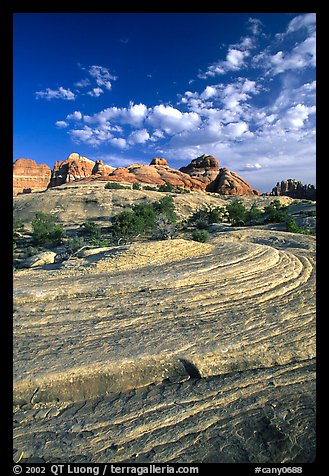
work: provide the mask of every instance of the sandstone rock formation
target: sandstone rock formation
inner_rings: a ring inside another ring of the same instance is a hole
[[[166,159],[162,158],[154,158],[150,163],[150,165],[158,165],[169,166],[169,165]]]
[[[241,177],[237,173],[230,171],[226,168],[221,168],[215,180],[206,186],[206,190],[211,192],[215,192],[224,195],[260,195],[259,191],[255,190]]]
[[[189,175],[193,178],[197,179],[205,183],[206,185],[214,181],[218,175],[219,170],[219,166],[218,161],[215,157],[207,154],[204,154],[199,157],[195,159],[193,159],[189,165],[185,167],[180,167],[180,171]]]
[[[96,159],[95,164],[92,170],[92,175],[96,175],[105,176],[110,174],[115,168],[104,164],[102,160],[97,160]]]
[[[203,182],[184,173],[178,170],[170,168],[168,165],[153,165],[133,164],[125,168],[120,167],[114,170],[108,177],[109,181],[127,182],[134,183],[139,182],[154,185],[161,185],[167,183],[169,183],[174,186],[178,186],[190,190],[204,190],[205,186]]]
[[[51,174],[51,179],[48,187],[52,187],[83,178],[90,177],[95,166],[95,162],[85,157],[83,157],[76,153],[72,153],[65,161],[59,161],[55,162],[54,167]]]
[[[284,180],[280,182],[277,182],[276,186],[272,190],[271,195],[278,196],[282,195],[287,196],[298,199],[316,200],[316,190],[314,185],[308,184],[303,185],[301,181],[297,181],[294,179],[287,179],[289,180]]]
[[[47,165],[43,164],[37,164],[33,159],[20,158],[14,162],[13,167],[13,194],[14,196],[20,193],[27,193],[37,191],[41,191],[47,189],[51,174],[51,169]]]

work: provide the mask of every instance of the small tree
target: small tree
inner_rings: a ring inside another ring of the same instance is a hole
[[[177,220],[177,216],[175,212],[175,208],[174,201],[172,197],[173,196],[166,196],[159,201],[153,203],[153,207],[156,213],[159,214],[165,214],[171,223],[175,223]]]
[[[111,229],[113,237],[119,243],[122,239],[123,243],[128,241],[135,236],[139,235],[144,231],[145,227],[145,223],[143,218],[132,211],[124,211],[112,217],[112,225]]]
[[[248,212],[242,202],[238,200],[234,200],[234,201],[227,205],[226,209],[228,213],[228,218],[230,222],[231,222],[233,226],[244,226],[248,218]]]
[[[101,226],[92,221],[88,221],[83,223],[80,225],[80,233],[90,236],[92,238],[99,238],[101,234]]]
[[[167,182],[166,183],[159,186],[158,191],[161,192],[173,192],[175,189],[175,187],[171,184]]]
[[[287,212],[288,206],[284,205],[282,205],[278,199],[275,199],[268,205],[264,207],[264,211],[266,215],[266,222],[269,223],[275,223],[286,222],[288,218],[288,216]]]
[[[41,212],[37,212],[34,219],[32,221],[32,236],[34,244],[46,244],[57,245],[61,243],[64,236],[65,236],[65,232],[62,226],[56,223],[56,218],[52,215]]]
[[[136,182],[137,183],[133,183],[132,188],[134,190],[141,190],[142,188],[140,183]]]
[[[152,204],[137,204],[133,206],[133,211],[140,219],[144,221],[145,228],[148,229],[153,229],[155,225],[157,214]]]

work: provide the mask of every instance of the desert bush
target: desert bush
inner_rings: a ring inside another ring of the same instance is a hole
[[[136,182],[137,183],[133,183],[132,188],[134,190],[141,190],[142,188],[140,183]]]
[[[275,199],[268,205],[264,207],[265,218],[265,222],[268,223],[277,223],[286,222],[288,219],[288,213],[287,215],[288,206],[284,205],[282,205],[280,201],[277,199]]]
[[[54,216],[41,212],[37,212],[34,219],[32,221],[32,238],[34,244],[42,244],[57,245],[61,243],[65,235],[65,231],[61,225],[56,223],[56,219]]]
[[[14,217],[13,222],[13,233],[19,232],[23,230],[24,229],[24,225],[22,221],[19,219],[15,219]]]
[[[156,191],[158,191],[157,187],[152,186],[148,185],[145,185],[143,188],[143,190]]]
[[[153,235],[152,238],[156,240],[166,240],[170,239],[174,237],[176,231],[176,227],[174,225],[168,218],[165,214],[161,214],[156,218],[155,227],[156,227]]]
[[[114,238],[117,242],[121,241],[126,242],[130,240],[131,238],[140,234],[145,230],[145,223],[143,217],[139,216],[133,211],[124,211],[112,217],[112,224],[111,231]]]
[[[171,184],[167,182],[166,183],[159,186],[158,189],[159,192],[173,192],[175,189],[175,187]]]
[[[101,234],[101,226],[92,221],[88,221],[81,224],[80,227],[79,233],[82,234],[86,235],[92,238],[99,238]]]
[[[238,200],[234,200],[226,206],[226,209],[228,213],[228,219],[230,223],[234,226],[241,226],[245,225],[248,219],[248,211],[242,202]]]
[[[68,239],[65,244],[65,249],[67,253],[72,254],[76,253],[77,251],[85,245],[85,241],[83,237],[79,236],[75,236]]]
[[[208,240],[210,236],[208,231],[206,230],[197,230],[199,229],[192,231],[192,239],[195,241],[204,243]]]
[[[152,204],[137,204],[133,206],[133,211],[138,217],[144,221],[144,229],[153,229],[155,225],[155,221],[157,216],[157,214]]]
[[[158,215],[163,214],[167,216],[171,223],[175,223],[177,220],[177,216],[175,212],[175,208],[174,201],[172,197],[173,196],[167,196],[158,201],[153,203],[152,205],[155,211]]]
[[[257,224],[261,222],[264,216],[264,212],[259,208],[257,207],[256,203],[253,203],[248,211],[247,215],[247,219],[250,224]]]
[[[109,181],[111,182],[107,182],[105,186],[105,189],[128,189],[128,187],[118,182],[113,182]]]
[[[292,218],[290,217],[286,222],[286,231],[289,232],[301,234],[311,234],[311,231],[297,225],[296,221]]]

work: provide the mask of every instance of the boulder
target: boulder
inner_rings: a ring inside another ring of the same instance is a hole
[[[25,260],[20,263],[20,267],[27,268],[35,267],[49,264],[53,264],[55,261],[56,253],[51,251],[45,251],[47,252],[42,252],[38,254],[25,259]]]
[[[36,191],[41,191],[46,190],[50,180],[51,174],[51,169],[45,164],[38,164],[33,160],[24,158],[20,158],[14,162],[13,167],[13,196],[17,195],[20,193],[30,193]]]
[[[221,168],[215,180],[209,184],[205,189],[210,192],[215,192],[224,195],[260,195],[259,191],[253,189],[244,179],[234,172],[231,171],[226,168]]]

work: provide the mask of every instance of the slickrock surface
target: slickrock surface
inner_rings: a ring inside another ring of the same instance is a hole
[[[30,159],[20,158],[14,162],[13,167],[13,194],[15,197],[18,193],[40,191],[47,189],[51,174],[51,170],[47,165],[43,164],[37,164],[34,160]]]
[[[60,268],[51,267],[16,271],[15,276],[14,355],[14,449],[16,461],[79,462],[312,462],[315,456],[315,298],[314,237],[260,229],[235,229],[219,232],[206,244],[180,239],[163,242],[147,242],[115,247],[102,251],[96,261],[93,257],[71,259]]]

